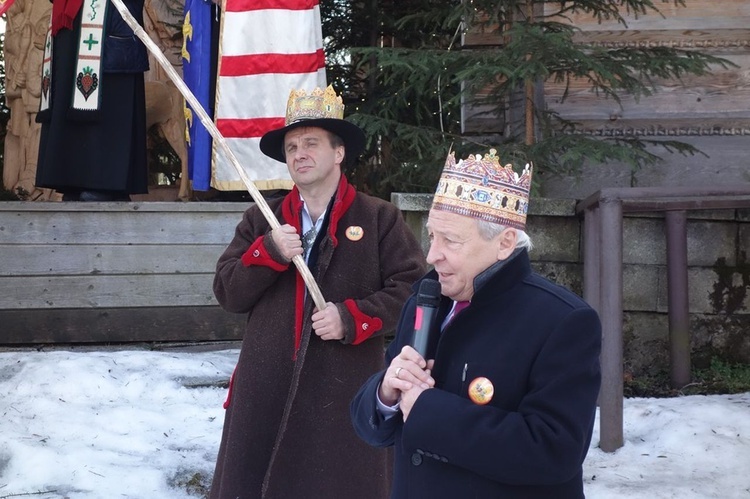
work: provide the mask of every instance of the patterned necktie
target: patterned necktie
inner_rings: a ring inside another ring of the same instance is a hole
[[[304,255],[303,255],[306,260],[309,255],[310,249],[311,249],[316,239],[317,235],[317,231],[314,225],[313,227],[306,232],[302,237],[302,242]]]

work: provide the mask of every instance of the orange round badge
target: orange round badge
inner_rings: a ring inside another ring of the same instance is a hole
[[[471,382],[468,389],[469,398],[475,403],[479,405],[484,405],[490,402],[494,394],[494,387],[491,381],[484,377],[478,377]]]
[[[363,237],[364,233],[362,227],[358,226],[351,226],[346,229],[346,236],[349,240],[354,241],[359,241]]]

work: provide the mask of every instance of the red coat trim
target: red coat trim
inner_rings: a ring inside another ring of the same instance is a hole
[[[338,185],[329,221],[328,233],[332,240],[334,247],[337,246],[336,230],[340,219],[349,208],[353,202],[356,196],[356,190],[348,182],[345,176],[342,175]],[[296,228],[299,233],[301,230],[301,223],[300,212],[302,208],[302,203],[299,192],[296,186],[293,189],[285,198],[282,205],[282,214],[285,222]]]
[[[356,190],[347,182],[346,177],[342,175],[340,180],[335,199],[331,212],[329,223],[329,233],[334,248],[337,247],[338,241],[336,237],[336,233],[339,220],[352,204],[356,196]]]
[[[293,189],[284,199],[282,205],[282,214],[284,221],[296,228],[298,232],[300,232],[301,224],[301,216],[300,212],[302,207],[302,203],[299,192],[295,185]]]
[[[341,216],[346,212],[353,202],[356,196],[356,190],[348,182],[345,176],[341,175],[330,216],[328,232],[334,248],[337,246],[336,229]],[[295,293],[295,349],[292,357],[295,361],[301,343],[306,286],[301,275],[297,271]],[[298,233],[301,233],[301,216],[302,202],[298,189],[295,185],[292,190],[284,199],[282,205],[282,215],[285,222],[296,228]],[[361,330],[357,329],[357,340],[354,344],[362,341],[371,335],[373,331],[368,333],[359,340]],[[379,325],[375,331],[382,327],[382,321],[376,319]]]
[[[297,270],[296,275],[295,298],[295,319],[294,324],[295,344],[292,358],[296,361],[297,355],[301,342],[304,307],[305,285],[301,275]],[[301,215],[302,203],[298,189],[295,185],[292,190],[284,199],[282,203],[282,215],[284,222],[294,227],[301,234]]]
[[[229,407],[231,402],[233,391],[234,380],[237,367],[235,366],[231,376],[230,376],[227,395],[224,403],[223,404],[223,408],[226,409]]]
[[[351,345],[356,345],[366,340],[382,328],[383,324],[381,319],[376,317],[370,317],[359,310],[354,300],[350,299],[344,300],[344,305],[346,306],[353,318],[355,323],[355,338]]]
[[[260,236],[241,257],[242,263],[247,267],[253,265],[266,266],[278,272],[284,271],[288,268],[289,264],[285,264],[278,262],[271,257],[263,243],[265,236]]]

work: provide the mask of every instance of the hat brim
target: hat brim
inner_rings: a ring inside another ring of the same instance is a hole
[[[315,127],[324,129],[335,134],[341,138],[345,145],[345,155],[344,166],[351,166],[363,151],[365,144],[365,133],[356,125],[343,119],[323,118],[315,119],[301,120],[279,129],[269,131],[263,135],[260,141],[260,149],[265,155],[282,163],[286,163],[283,147],[285,134],[296,128],[303,127]]]

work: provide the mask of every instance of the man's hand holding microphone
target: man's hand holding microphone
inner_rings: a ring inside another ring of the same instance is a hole
[[[432,343],[432,338],[439,333],[439,327],[436,323],[436,319],[441,289],[439,281],[426,278],[420,285],[417,297],[414,333],[411,344],[403,347],[401,351],[391,362],[386,372],[378,394],[381,402],[388,406],[394,406],[398,403],[405,422],[416,400],[423,391],[434,387],[435,381],[431,376],[434,359],[426,360],[428,346]]]

